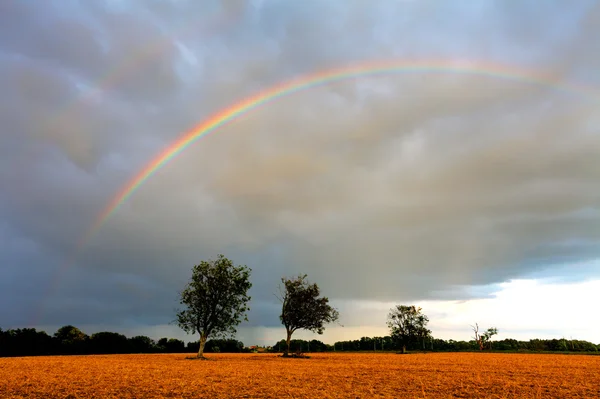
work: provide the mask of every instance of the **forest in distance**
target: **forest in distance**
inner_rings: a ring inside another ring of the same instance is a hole
[[[127,337],[122,334],[114,332],[100,332],[88,335],[74,326],[63,326],[52,335],[34,328],[0,330],[0,357],[69,355],[115,354],[170,353],[190,353],[198,351],[198,341],[187,342],[177,339],[164,337],[156,341],[146,336]],[[503,352],[572,352],[596,354],[600,351],[600,345],[581,340],[573,340],[572,339],[532,339],[528,341],[521,341],[514,339],[505,339],[491,342],[491,348],[484,351]],[[290,348],[292,352],[317,352],[396,351],[401,349],[389,335],[382,337],[364,337],[355,340],[339,341],[331,345],[315,339],[310,340],[292,339]],[[282,353],[286,345],[285,339],[266,347],[248,346],[236,339],[209,339],[206,344],[206,353],[238,353],[263,352]],[[431,338],[420,342],[412,343],[406,348],[410,351],[445,352],[480,352],[479,345],[474,339],[469,341],[460,341]]]

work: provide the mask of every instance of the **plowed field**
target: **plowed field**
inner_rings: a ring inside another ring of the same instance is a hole
[[[282,359],[273,354],[209,354],[210,361],[187,360],[185,354],[161,355],[128,355],[4,358],[0,358],[0,398],[253,398],[520,398],[600,398],[600,360],[599,356],[465,353],[396,355],[392,354],[334,354],[313,354],[310,359]]]

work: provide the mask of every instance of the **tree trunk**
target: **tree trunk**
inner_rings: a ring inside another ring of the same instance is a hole
[[[284,357],[290,356],[289,355],[291,339],[292,332],[288,330],[287,329],[286,348],[284,352]]]
[[[203,354],[205,345],[207,338],[206,334],[205,333],[201,333],[199,345],[199,349],[197,357],[200,358],[204,358]]]
[[[402,346],[402,354],[406,354],[406,346],[404,343]]]

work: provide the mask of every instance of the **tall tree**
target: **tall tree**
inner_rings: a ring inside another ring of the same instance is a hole
[[[339,317],[339,312],[334,308],[329,305],[329,299],[326,297],[320,297],[320,290],[317,284],[311,284],[306,280],[307,274],[291,279],[282,278],[283,287],[280,286],[280,299],[282,303],[282,312],[280,316],[280,320],[286,329],[286,348],[284,352],[284,357],[289,355],[291,337],[294,332],[299,329],[305,329],[322,335],[325,328],[324,324],[336,321]]]
[[[206,341],[209,336],[233,336],[236,332],[236,328],[242,320],[248,321],[246,313],[249,309],[248,304],[251,298],[247,294],[252,285],[249,280],[251,269],[245,266],[235,266],[231,261],[220,254],[216,260],[203,261],[198,265],[193,267],[191,280],[180,294],[180,304],[185,305],[186,309],[178,311],[176,320],[179,327],[188,333],[200,333],[198,358],[204,358],[203,354]]]
[[[390,334],[393,340],[402,347],[402,353],[406,353],[406,346],[426,337],[432,332],[425,327],[429,321],[427,316],[422,313],[422,309],[414,306],[397,305],[396,307],[391,309],[388,318],[387,324],[390,329]]]

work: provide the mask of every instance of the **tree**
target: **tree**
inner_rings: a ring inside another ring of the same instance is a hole
[[[152,339],[146,336],[135,336],[131,338],[128,338],[128,344],[129,350],[133,353],[149,353],[153,352],[156,344]]]
[[[67,325],[60,328],[55,332],[54,337],[59,345],[61,353],[76,354],[80,354],[85,352],[87,343],[89,339],[87,335],[77,328],[71,325]]]
[[[205,349],[206,352],[239,353],[243,351],[244,346],[243,342],[233,339],[212,339],[206,342]]]
[[[284,352],[284,356],[288,357],[290,349],[290,343],[292,335],[297,329],[303,329],[322,334],[324,330],[324,324],[337,321],[339,317],[339,312],[334,308],[329,305],[329,299],[326,297],[319,298],[320,294],[320,290],[317,284],[311,284],[306,280],[307,274],[291,279],[282,278],[283,288],[280,286],[280,299],[282,303],[282,311],[280,319],[286,330],[286,347]]]
[[[432,332],[425,327],[429,321],[427,316],[421,313],[422,309],[412,306],[397,305],[396,307],[391,309],[388,318],[387,324],[390,329],[390,335],[395,342],[402,347],[402,353],[406,353],[406,346],[426,337]]]
[[[166,347],[168,352],[171,353],[180,353],[185,351],[185,342],[181,340],[173,338],[170,338],[167,343]]]
[[[108,354],[115,353],[127,353],[129,349],[128,341],[126,336],[122,334],[114,332],[105,331],[92,334],[89,340],[92,353]]]
[[[492,349],[492,344],[491,337],[498,334],[497,328],[495,327],[490,327],[482,336],[483,340],[487,345],[490,350]]]
[[[200,333],[198,358],[203,358],[204,347],[208,337],[212,335],[218,336],[235,335],[236,327],[243,320],[248,321],[246,313],[249,309],[247,305],[251,298],[246,294],[252,285],[249,280],[251,269],[245,266],[235,266],[231,261],[220,254],[216,260],[203,261],[198,265],[193,267],[191,280],[180,294],[180,304],[185,305],[186,309],[178,311],[176,323],[187,333]]]
[[[498,334],[497,328],[493,327],[489,328],[483,334],[479,334],[479,328],[477,322],[476,325],[471,327],[474,332],[474,337],[479,347],[480,351],[484,349],[487,346],[491,350],[491,337]]]

